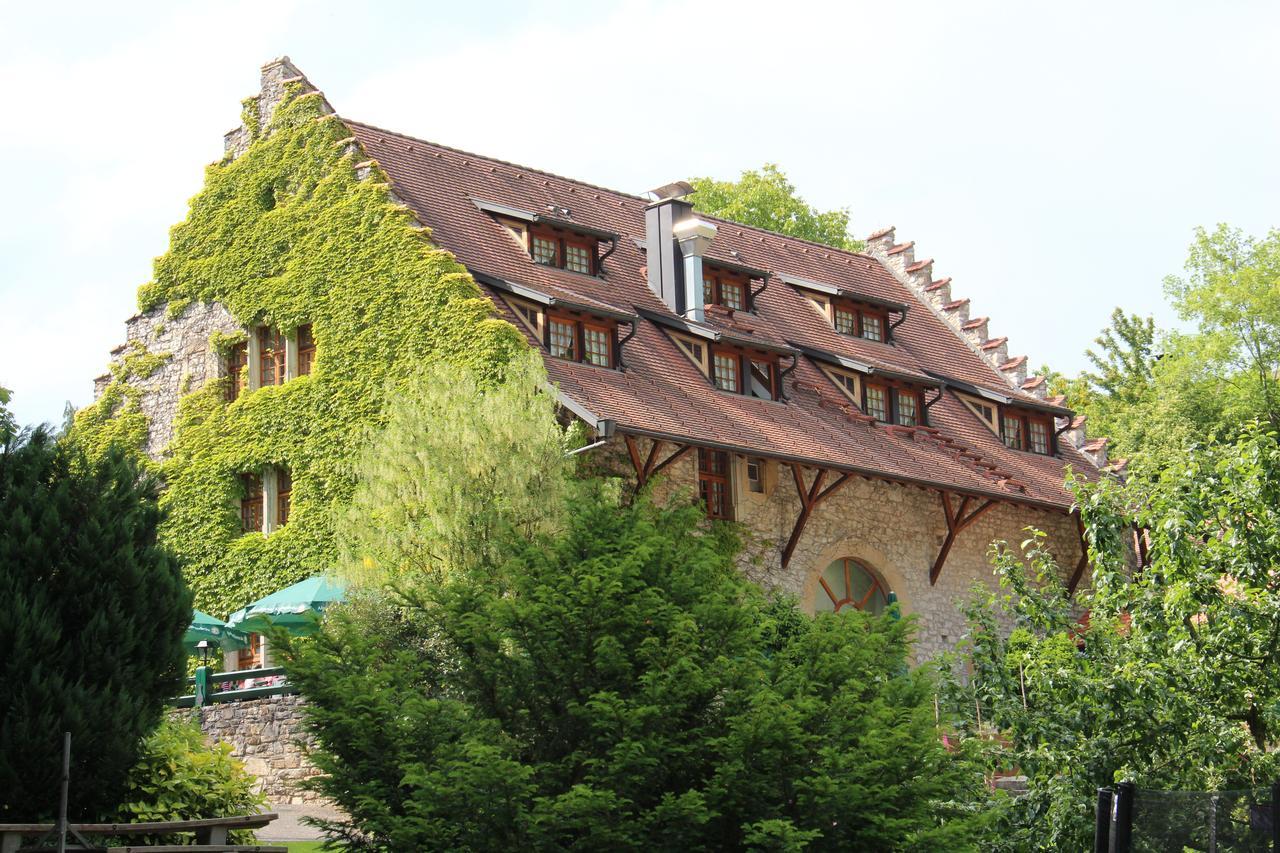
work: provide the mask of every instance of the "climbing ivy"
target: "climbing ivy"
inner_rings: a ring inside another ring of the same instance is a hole
[[[435,247],[408,210],[391,196],[385,174],[375,167],[363,180],[356,175],[353,143],[339,118],[325,113],[319,93],[304,94],[290,87],[265,131],[247,123],[253,141],[243,155],[211,165],[186,220],[172,229],[169,251],[156,261],[153,280],[139,288],[138,303],[143,312],[197,301],[221,303],[242,325],[270,324],[289,333],[310,322],[317,348],[312,374],[226,400],[228,378],[212,381],[181,398],[173,439],[162,462],[167,516],[162,537],[182,558],[199,608],[222,616],[256,598],[331,566],[335,555],[333,519],[348,503],[354,486],[354,460],[384,411],[384,404],[424,363],[439,360],[465,365],[492,379],[526,342],[511,325],[499,319],[464,267],[449,253]],[[287,469],[293,474],[289,522],[269,535],[242,533],[239,515],[240,474],[269,466]],[[100,443],[111,440],[139,443],[135,390],[117,377],[100,401],[77,416],[76,428]],[[244,336],[213,333],[209,349],[222,355]]]

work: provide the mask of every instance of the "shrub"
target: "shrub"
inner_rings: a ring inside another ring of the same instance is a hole
[[[133,459],[113,449],[91,462],[75,444],[56,443],[46,431],[38,430],[0,446],[0,677],[0,821],[28,821],[53,816],[59,801],[63,731],[73,734],[70,816],[91,819],[110,812],[121,801],[129,768],[135,764],[142,739],[159,723],[165,701],[178,690],[185,655],[180,641],[191,616],[191,599],[175,560],[155,541],[160,516],[156,484]]]

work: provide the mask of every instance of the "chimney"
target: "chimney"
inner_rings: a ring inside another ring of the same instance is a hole
[[[684,286],[684,264],[675,233],[676,225],[693,217],[693,205],[683,199],[693,191],[691,186],[684,182],[675,182],[651,191],[658,199],[646,208],[646,262],[650,289],[662,300],[673,313],[684,315],[686,308],[686,294]],[[697,303],[701,304],[700,294]]]
[[[684,259],[683,265],[685,318],[697,322],[704,322],[703,267],[701,257],[718,231],[715,224],[693,217],[679,221],[672,230]]]

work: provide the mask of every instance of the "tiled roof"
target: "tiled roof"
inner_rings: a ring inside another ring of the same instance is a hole
[[[615,420],[621,430],[833,467],[928,487],[948,488],[1060,509],[1073,503],[1063,484],[1065,465],[1093,477],[1098,469],[1065,440],[1059,458],[1010,450],[949,390],[928,393],[930,428],[905,428],[869,423],[817,366],[811,355],[797,356],[784,384],[785,401],[768,401],[717,391],[674,344],[667,329],[645,316],[676,317],[646,284],[644,199],[345,120],[364,151],[390,178],[394,192],[431,231],[436,244],[454,253],[474,273],[507,319],[516,320],[486,277],[536,290],[558,300],[638,315],[636,335],[622,347],[624,369],[614,370],[547,357],[548,372],[563,394],[599,418]],[[719,225],[707,258],[774,273],[750,314],[710,310],[705,327],[778,347],[820,351],[908,377],[946,377],[1041,407],[1045,404],[1013,387],[875,258],[704,216]],[[620,237],[599,278],[538,265],[478,201],[541,214]],[[779,276],[821,283],[875,299],[909,306],[889,345],[837,334],[806,296]]]

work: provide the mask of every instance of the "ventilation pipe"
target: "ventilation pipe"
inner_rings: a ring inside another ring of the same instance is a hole
[[[646,261],[649,288],[673,313],[682,315],[685,311],[685,290],[683,286],[683,265],[674,232],[675,225],[693,216],[693,205],[684,199],[693,189],[685,182],[676,182],[651,191],[658,199],[646,208]]]
[[[684,260],[683,265],[685,318],[698,322],[704,322],[703,255],[718,231],[713,223],[695,218],[688,218],[675,225],[673,229],[673,235],[677,241]]]

